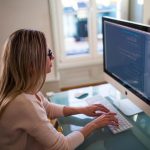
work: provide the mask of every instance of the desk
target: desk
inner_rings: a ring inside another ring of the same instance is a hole
[[[150,150],[150,117],[148,116],[143,112],[142,113],[131,116],[126,118],[132,123],[134,127],[128,130],[121,133],[116,134],[112,134],[110,130],[106,127],[99,129],[90,135],[81,146],[78,147],[77,150]],[[52,102],[59,104],[70,106],[84,106],[88,104],[84,101],[84,99],[80,100],[75,98],[74,95],[77,92],[88,92],[89,96],[91,96],[102,93],[102,96],[107,96],[111,94],[111,92],[108,84],[104,84],[104,85],[89,87],[70,90],[63,92],[57,93],[53,96],[50,98]],[[62,126],[63,130],[63,134],[66,135],[73,131],[78,130],[81,128],[90,121],[93,119],[84,115],[73,115],[75,116],[71,116],[59,118],[59,121]]]

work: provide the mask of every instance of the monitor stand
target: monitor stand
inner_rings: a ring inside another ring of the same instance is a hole
[[[128,99],[127,98],[123,98],[125,99],[113,100],[113,104],[124,114],[127,116],[129,116],[139,113],[144,111],[142,110],[132,102]]]

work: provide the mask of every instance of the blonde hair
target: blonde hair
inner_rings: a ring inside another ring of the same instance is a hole
[[[2,59],[2,67],[0,79],[0,116],[8,104],[18,95],[24,92],[29,93],[35,93],[39,91],[43,85],[45,81],[46,75],[46,66],[47,46],[45,37],[43,33],[39,31],[22,29],[11,34],[5,44]]]

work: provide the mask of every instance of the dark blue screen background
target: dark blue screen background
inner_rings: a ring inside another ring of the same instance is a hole
[[[112,74],[122,81],[124,83],[128,85],[138,92],[145,96],[146,97],[150,98],[150,34],[130,28],[119,25],[117,25],[113,23],[105,22],[104,24],[105,44],[105,68],[108,72]]]

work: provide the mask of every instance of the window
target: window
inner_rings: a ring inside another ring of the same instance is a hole
[[[58,55],[59,60],[58,64],[63,67],[63,64],[74,64],[98,62],[100,61],[100,57],[102,57],[103,48],[102,41],[102,16],[109,16],[114,17],[121,18],[121,0],[49,0],[52,11],[51,15],[52,13],[54,32],[55,48],[59,49],[57,53]],[[128,0],[124,0],[124,2],[126,1]],[[123,9],[127,9],[126,7]]]
[[[64,54],[66,56],[84,55],[89,53],[89,47],[88,22],[88,16],[89,4],[89,0],[76,1],[72,0],[73,1],[67,0],[60,0],[62,1],[63,9],[63,16],[64,40],[65,40]]]
[[[101,53],[103,52],[102,38],[102,18],[103,16],[107,16],[111,17],[120,18],[120,13],[119,0],[96,0],[96,15],[97,19],[96,17],[97,21],[97,51]]]

